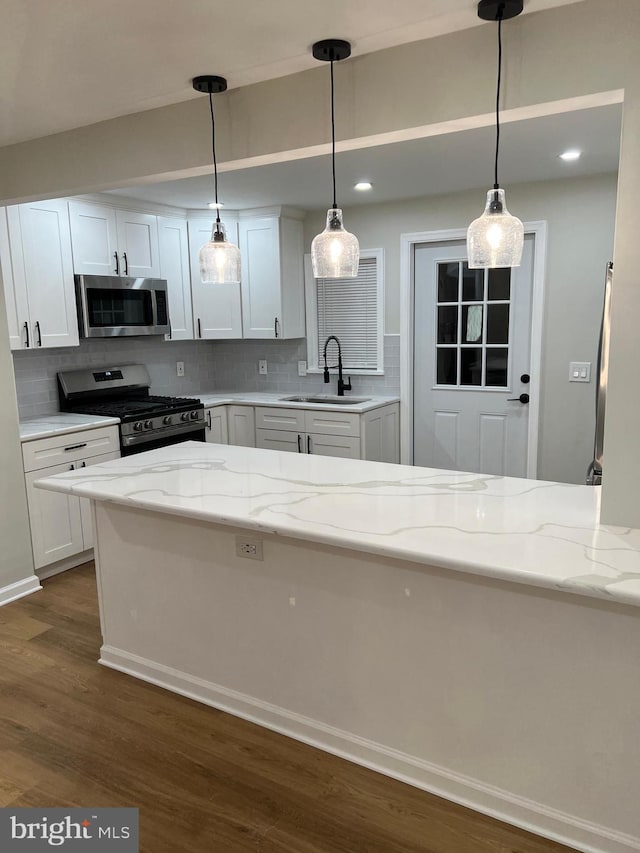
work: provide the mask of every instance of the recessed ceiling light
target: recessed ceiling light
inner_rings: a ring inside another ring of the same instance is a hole
[[[223,207],[224,207],[224,203],[220,202],[210,202],[207,206],[211,209],[219,209]]]
[[[573,161],[578,160],[581,156],[582,152],[578,150],[572,149],[573,150],[568,150],[559,155],[561,160],[568,161]]]
[[[367,191],[372,189],[372,183],[368,181],[360,181],[354,185],[354,189],[360,191]]]

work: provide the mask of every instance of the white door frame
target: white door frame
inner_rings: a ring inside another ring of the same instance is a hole
[[[414,265],[414,247],[418,244],[466,240],[466,229],[449,229],[444,230],[401,234],[400,242],[400,345],[401,427],[401,463],[413,464],[413,407],[414,333],[414,298],[413,287]],[[524,222],[525,234],[533,234],[535,238],[531,317],[531,348],[530,371],[532,379],[529,404],[527,470],[527,478],[536,478],[537,474],[541,376],[544,294],[546,277],[547,221]]]

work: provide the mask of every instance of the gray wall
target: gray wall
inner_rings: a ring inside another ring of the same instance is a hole
[[[524,220],[546,220],[548,224],[548,242],[542,376],[533,379],[541,384],[541,412],[538,474],[541,479],[582,483],[592,454],[594,426],[594,384],[568,383],[569,361],[596,361],[606,261],[611,260],[613,251],[616,198],[616,174],[510,186],[507,199],[510,210]],[[400,286],[400,237],[402,233],[465,227],[483,210],[485,193],[480,190],[445,196],[438,196],[379,205],[356,207],[345,211],[345,226],[357,235],[363,248],[385,248],[385,332],[399,332]],[[311,240],[324,226],[323,211],[308,216],[305,225],[305,242],[308,252]]]

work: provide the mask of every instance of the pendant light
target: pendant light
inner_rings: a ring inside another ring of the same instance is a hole
[[[335,156],[335,114],[334,91],[334,62],[349,58],[352,46],[347,41],[335,39],[327,39],[315,43],[312,48],[313,57],[321,61],[330,62],[331,96],[332,166],[333,192],[333,205],[327,212],[326,226],[323,232],[313,239],[311,250],[313,274],[315,278],[332,278],[337,279],[357,277],[359,262],[359,244],[357,238],[344,229],[342,211],[337,205],[336,196]]]
[[[486,208],[482,216],[472,222],[468,229],[467,242],[468,266],[472,269],[518,267],[521,262],[524,240],[524,227],[520,220],[509,213],[505,201],[505,191],[499,187],[498,170],[500,135],[500,102],[502,67],[502,22],[520,14],[523,9],[523,0],[480,0],[477,13],[482,20],[498,21],[498,65],[496,107],[496,134],[494,186],[487,194]]]
[[[212,133],[214,188],[216,211],[216,219],[213,226],[211,239],[200,248],[199,257],[201,281],[206,284],[240,283],[240,252],[238,247],[227,240],[225,228],[220,219],[220,205],[218,201],[218,182],[215,140],[215,124],[213,104],[213,94],[224,92],[227,88],[227,82],[225,78],[211,75],[204,75],[193,78],[193,88],[198,92],[208,94],[209,99]]]

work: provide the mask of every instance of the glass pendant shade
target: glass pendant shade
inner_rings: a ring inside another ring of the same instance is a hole
[[[239,247],[227,241],[224,227],[220,222],[213,226],[212,239],[202,246],[199,253],[200,274],[202,283],[207,284],[240,283],[241,259]]]
[[[313,239],[311,250],[313,274],[315,278],[354,278],[358,276],[359,258],[359,244],[357,238],[345,229],[343,223],[342,210],[338,208],[330,208],[327,213],[326,227],[323,232]]]
[[[508,212],[505,201],[505,193],[503,189],[492,189],[487,194],[487,203],[483,215],[472,222],[468,229],[467,242],[468,266],[472,269],[518,267],[521,263],[524,241],[524,227],[522,222]]]

